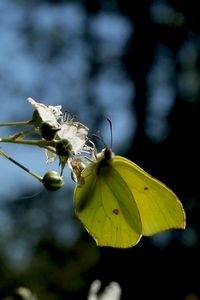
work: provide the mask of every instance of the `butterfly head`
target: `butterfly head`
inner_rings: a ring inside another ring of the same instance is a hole
[[[97,171],[97,175],[101,174],[100,173],[100,170],[105,167],[109,165],[109,162],[113,155],[112,149],[108,147],[105,147],[97,156],[98,166]]]
[[[112,158],[113,154],[112,149],[110,147],[106,147],[102,150],[103,154],[103,160],[106,161],[110,160]]]

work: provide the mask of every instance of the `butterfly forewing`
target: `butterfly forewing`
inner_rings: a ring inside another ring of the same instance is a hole
[[[142,224],[142,235],[150,235],[166,230],[174,228],[178,228],[182,229],[185,228],[185,213],[183,207],[181,203],[177,197],[169,188],[159,181],[151,176],[138,166],[132,162],[120,156],[115,156],[111,161],[111,165],[126,182],[132,193],[137,204],[138,209],[140,213]]]

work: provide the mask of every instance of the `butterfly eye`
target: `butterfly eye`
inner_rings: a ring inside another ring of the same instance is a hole
[[[42,136],[45,140],[49,141],[53,140],[56,134],[56,132],[60,130],[60,128],[56,128],[47,122],[43,122],[40,127],[40,132]]]
[[[63,177],[59,175],[56,171],[48,171],[44,176],[42,180],[42,182],[46,189],[50,191],[55,191],[63,187],[64,183]]]

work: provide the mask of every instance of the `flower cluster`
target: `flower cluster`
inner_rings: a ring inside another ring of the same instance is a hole
[[[0,148],[0,155],[14,163],[43,183],[46,188],[51,191],[54,191],[60,188],[64,185],[63,172],[65,165],[69,167],[72,173],[73,180],[78,184],[83,184],[83,179],[80,174],[85,167],[96,155],[95,145],[89,140],[88,136],[89,128],[75,119],[70,113],[61,112],[62,106],[60,105],[55,106],[49,105],[47,106],[42,103],[37,102],[33,99],[29,97],[27,100],[32,106],[34,110],[30,121],[4,123],[0,123],[0,126],[17,125],[26,125],[30,127],[29,130],[17,133],[10,137],[0,138],[0,142],[24,144],[38,146],[44,149],[46,154],[46,162],[51,163],[58,159],[60,168],[61,168],[60,173],[53,171],[47,172],[43,177],[39,176],[16,161],[8,155]],[[33,140],[27,139],[28,134],[34,133],[40,138]]]

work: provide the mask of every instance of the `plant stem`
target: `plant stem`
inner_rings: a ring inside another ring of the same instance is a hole
[[[42,182],[43,177],[42,179],[42,177],[38,175],[34,172],[24,166],[12,158],[4,152],[5,151],[0,150],[0,155],[2,155],[2,156],[10,161],[25,171],[41,182]]]
[[[38,147],[49,149],[49,147],[53,147],[53,149],[56,145],[56,142],[54,141],[38,140],[21,140],[16,139],[16,135],[13,137],[2,137],[0,138],[0,142],[9,143],[20,144],[25,145],[40,146]]]
[[[32,121],[19,121],[15,122],[0,122],[0,126],[19,126],[24,125],[22,126],[27,125],[32,125],[31,122]]]

